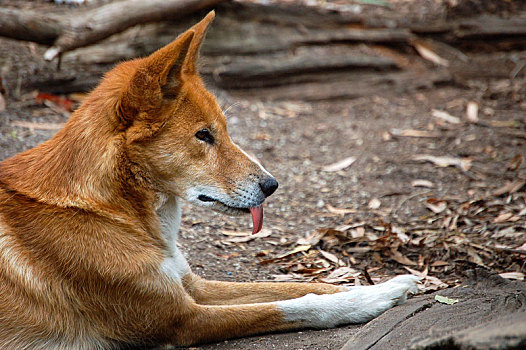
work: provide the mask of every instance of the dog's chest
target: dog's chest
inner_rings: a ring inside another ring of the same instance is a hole
[[[167,255],[160,267],[161,271],[171,279],[181,280],[183,276],[190,272],[189,266],[181,250],[177,245],[177,238],[180,227],[181,219],[181,199],[174,197],[166,199],[157,212],[160,218],[162,233],[168,247]]]

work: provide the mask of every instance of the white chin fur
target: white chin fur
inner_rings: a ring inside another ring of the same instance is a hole
[[[197,188],[191,188],[187,190],[186,199],[187,201],[199,206],[209,208],[217,212],[235,216],[238,215],[242,215],[247,213],[247,209],[251,206],[256,206],[256,204],[244,201],[238,201],[213,189],[205,187],[201,187]],[[200,195],[204,195],[214,199],[217,201],[210,202],[198,200]],[[245,210],[240,208],[247,208]]]

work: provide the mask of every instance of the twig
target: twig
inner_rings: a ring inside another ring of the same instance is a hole
[[[364,276],[367,281],[370,285],[375,285],[374,281],[372,279],[369,274],[366,267],[365,269],[364,267],[363,274]]]

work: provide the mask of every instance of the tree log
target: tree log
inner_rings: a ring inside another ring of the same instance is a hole
[[[315,80],[331,80],[328,74],[335,71],[342,73],[346,71],[357,70],[361,71],[368,70],[381,70],[386,71],[398,68],[394,61],[388,58],[375,56],[336,54],[319,55],[313,54],[303,54],[279,58],[272,60],[264,59],[239,61],[223,65],[213,71],[214,80],[220,87],[231,89],[243,89],[248,88],[284,85]],[[313,75],[322,73],[319,78]]]
[[[432,87],[434,83],[459,82],[481,74],[472,53],[469,59],[454,47],[458,45],[464,48],[485,43],[487,38],[512,40],[517,43],[525,37],[519,35],[526,27],[524,20],[514,16],[507,22],[494,17],[478,17],[434,22],[426,27],[409,26],[393,28],[376,20],[376,26],[367,26],[368,20],[355,15],[346,18],[333,13],[324,13],[315,8],[283,4],[265,5],[248,2],[225,2],[215,7],[217,17],[201,50],[201,72],[207,81],[236,95],[257,93],[267,99],[296,99],[317,100],[358,97],[378,90],[378,86],[400,90]],[[175,20],[140,24],[104,40],[97,44],[79,48],[64,55],[62,62],[67,67],[63,73],[50,73],[43,82],[41,77],[27,76],[24,87],[38,88],[48,92],[63,93],[88,90],[95,86],[100,74],[109,68],[105,65],[134,57],[147,55],[168,43],[204,15],[205,9]],[[153,7],[152,13],[128,11],[125,17],[131,17],[114,22],[114,26],[108,25],[116,11],[123,4],[136,4],[138,0],[122,0],[93,9],[89,9],[66,20],[64,15],[51,15],[43,16],[0,8],[0,34],[21,27],[16,34],[17,38],[58,45],[65,36],[61,28],[76,28],[84,39],[73,42],[68,49],[84,45],[97,38],[91,31],[100,33],[103,28],[110,28],[105,35],[136,23],[138,19],[151,21],[182,16],[182,11],[171,15],[166,7],[155,7],[156,0],[148,2],[148,8]],[[428,71],[425,62],[404,58],[413,42],[432,36],[434,44],[428,49],[451,62],[447,72],[436,71],[432,74],[417,74]],[[222,0],[167,0],[191,10],[190,4],[214,4]],[[88,18],[87,14],[99,14],[92,18],[93,24],[87,29],[87,19],[76,23],[80,15]],[[11,19],[7,23],[1,13],[7,13]],[[84,72],[85,64],[90,64],[90,74]],[[509,66],[499,70],[508,74]],[[33,32],[40,24],[43,29]],[[377,44],[390,46],[380,49]],[[487,74],[496,74],[496,68]],[[373,71],[382,71],[381,77]],[[375,44],[368,46],[360,43]],[[14,19],[13,14],[20,15]]]
[[[339,99],[352,99],[388,91],[413,91],[425,88],[431,88],[436,84],[441,84],[453,81],[451,76],[445,69],[430,73],[420,74],[411,71],[387,72],[380,74],[372,72],[351,72],[345,73],[339,72],[328,74],[310,76],[311,81],[304,81],[300,84],[292,84],[259,88],[257,90],[251,89],[235,89],[229,90],[230,94],[237,97],[250,96],[257,92],[258,97],[264,100],[298,100],[315,101]]]
[[[474,271],[466,271],[473,276],[465,282],[462,287],[445,289],[430,295],[424,295],[411,299],[404,305],[391,309],[362,327],[347,343],[341,350],[396,350],[400,349],[423,350],[438,350],[455,349],[460,350],[523,349],[526,344],[526,285],[521,281],[511,281],[479,268]],[[435,295],[446,296],[459,301],[451,305],[442,304],[435,299]]]
[[[63,53],[81,47],[95,43],[112,35],[139,24],[179,18],[193,12],[216,4],[224,0],[124,0],[109,3],[71,16],[61,16],[45,15],[33,12],[12,9],[0,8],[0,35],[23,40],[33,41],[41,44],[52,45],[44,54],[45,60],[52,60]]]
[[[29,11],[23,11],[16,9],[4,8],[0,7],[0,35],[20,40],[31,41],[46,45],[51,45],[60,34],[63,26],[63,20],[59,17],[49,15],[45,15]]]

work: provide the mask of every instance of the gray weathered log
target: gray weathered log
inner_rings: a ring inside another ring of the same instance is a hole
[[[18,39],[32,41],[43,44],[53,44],[43,56],[48,60],[52,60],[63,53],[74,49],[92,44],[139,24],[179,18],[204,8],[212,6],[224,0],[122,0],[113,2],[69,16],[60,16],[46,15],[39,13],[6,8],[0,8],[0,35]]]
[[[261,87],[256,90],[252,89],[241,89],[229,90],[232,95],[240,97],[253,94],[257,91],[258,97],[264,100],[300,100],[315,101],[337,99],[348,99],[357,98],[395,89],[399,91],[412,91],[424,88],[431,88],[436,84],[451,82],[451,76],[445,69],[433,73],[419,74],[413,71],[385,72],[381,74],[370,72],[339,72],[299,77],[301,84],[291,84],[276,86]],[[218,86],[228,88],[220,85]]]
[[[467,282],[461,287],[442,290],[431,295],[414,298],[403,305],[393,308],[367,324],[349,340],[342,350],[397,350],[401,349],[422,350],[464,350],[523,349],[526,344],[526,286],[524,282],[506,280],[497,275],[478,268],[472,280]],[[448,305],[437,302],[434,298],[436,294],[459,300],[454,305]]]
[[[51,45],[62,32],[63,20],[58,16],[40,14],[35,12],[15,9],[5,8],[0,7],[0,35],[20,40],[31,41],[42,44]]]
[[[458,22],[453,31],[456,38],[463,39],[499,38],[506,37],[520,37],[524,38],[526,35],[526,18],[522,17],[514,17],[505,19],[493,16],[481,16],[474,19],[465,19]]]
[[[362,70],[366,69],[383,70],[387,70],[396,69],[397,67],[394,61],[388,58],[362,55],[361,56],[341,55],[320,55],[312,54],[310,55],[299,55],[277,58],[273,60],[263,59],[249,61],[245,60],[223,65],[213,71],[213,76],[216,83],[221,86],[227,88],[236,88],[259,87],[274,85],[283,85],[296,77],[295,82],[298,82],[297,76],[322,72],[326,75],[331,72],[337,71]]]

